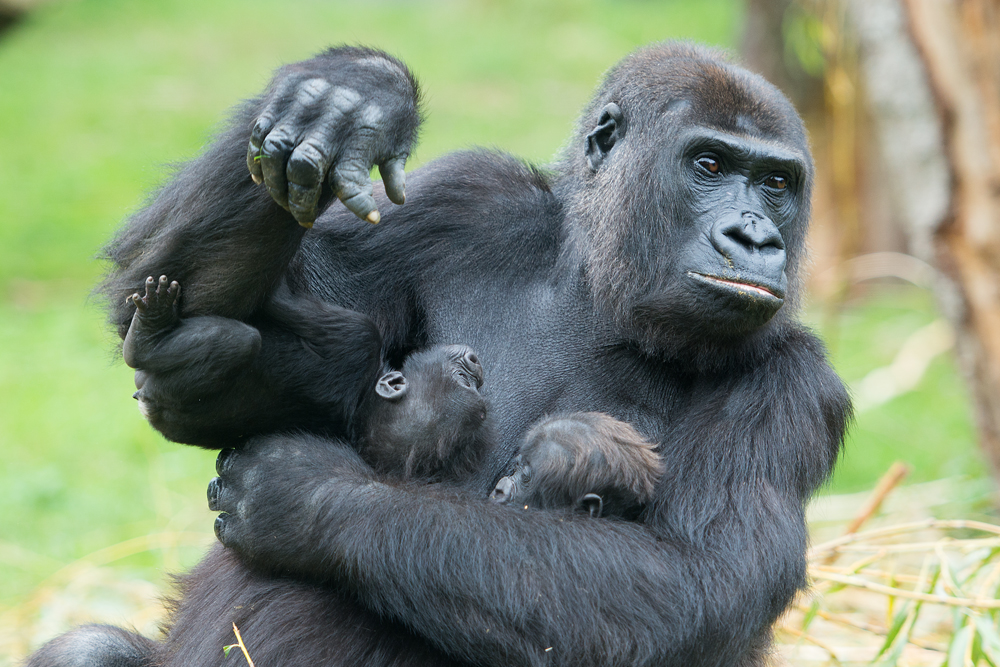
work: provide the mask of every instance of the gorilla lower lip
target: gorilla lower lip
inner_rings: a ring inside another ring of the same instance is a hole
[[[722,285],[748,292],[752,294],[774,299],[783,299],[783,296],[779,296],[769,289],[762,286],[719,277],[690,271],[688,274],[698,279],[708,282]]]

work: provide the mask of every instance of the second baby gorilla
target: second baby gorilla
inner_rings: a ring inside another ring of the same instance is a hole
[[[241,411],[257,425],[328,405],[329,395],[354,396],[357,411],[327,420],[338,431],[316,436],[294,435],[303,445],[302,454],[288,461],[288,474],[315,464],[318,451],[372,485],[439,481],[439,493],[458,493],[449,483],[470,474],[492,438],[486,402],[479,393],[484,373],[474,352],[463,346],[439,346],[409,355],[400,371],[384,369],[379,330],[362,314],[280,292],[267,307],[267,319],[251,325],[220,317],[178,318],[179,284],[147,279],[145,296],[133,296],[137,309],[122,350],[128,364],[156,371],[156,382],[140,375],[136,395],[143,411],[155,425],[158,414],[178,408],[162,401],[164,383],[198,393],[202,386],[187,373],[196,361],[211,369],[215,378],[228,377],[227,391],[204,395],[204,401]],[[156,665],[225,665],[221,647],[232,642],[232,623],[239,627],[257,664],[404,665],[455,664],[404,627],[387,633],[391,622],[352,599],[350,593],[249,570],[230,552],[218,544],[198,566],[179,580],[179,592],[164,641],[154,642],[115,627],[84,626],[47,644],[31,659],[30,667],[66,664],[64,658],[84,644],[105,643],[106,650],[155,655]],[[498,482],[491,496],[494,503],[562,510],[579,506],[594,515],[636,516],[664,470],[658,454],[631,426],[603,414],[581,412],[544,418],[529,432],[512,473]],[[295,384],[294,369],[304,363],[329,365],[342,382],[314,395]],[[287,436],[279,434],[246,439],[217,433],[217,444],[254,448]],[[265,375],[259,358],[285,354],[286,374]],[[365,362],[349,376],[358,384],[344,383],[343,359],[356,359],[363,350]],[[255,391],[267,382],[282,382],[291,392]],[[288,395],[287,402],[266,406],[260,397]],[[220,475],[231,462],[224,451],[218,459]],[[214,506],[217,483],[210,486],[210,505]]]

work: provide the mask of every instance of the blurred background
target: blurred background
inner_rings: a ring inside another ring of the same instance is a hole
[[[787,91],[807,121],[817,164],[812,276],[802,318],[826,339],[834,365],[851,387],[859,410],[838,471],[811,512],[816,531],[850,520],[894,461],[904,461],[909,476],[881,511],[926,517],[996,518],[994,468],[998,450],[998,318],[994,200],[1000,190],[997,23],[995,2],[760,0],[643,1],[423,0],[338,1],[188,0],[0,0],[0,667],[11,666],[39,643],[75,624],[93,620],[127,624],[154,633],[169,575],[192,564],[213,539],[204,490],[214,471],[214,453],[165,442],[141,418],[132,399],[132,374],[121,361],[99,305],[89,294],[104,269],[95,258],[110,235],[178,163],[200,152],[235,102],[262,89],[278,64],[302,59],[333,43],[378,45],[408,63],[421,81],[428,115],[410,169],[457,148],[494,145],[544,165],[557,152],[602,73],[636,46],[673,37],[724,46]]]

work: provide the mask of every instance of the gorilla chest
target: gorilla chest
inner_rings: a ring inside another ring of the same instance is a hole
[[[515,449],[526,430],[542,417],[563,412],[590,411],[604,412],[633,425],[646,437],[658,439],[666,435],[674,411],[679,408],[684,385],[669,374],[628,352],[610,351],[607,342],[598,338],[590,309],[569,301],[550,289],[540,288],[510,293],[500,304],[477,298],[474,289],[469,289],[446,307],[429,308],[427,326],[428,344],[467,344],[477,352],[485,371],[483,394],[487,397],[502,449]]]

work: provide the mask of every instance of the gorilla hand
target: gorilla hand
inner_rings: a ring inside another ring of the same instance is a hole
[[[419,120],[417,83],[404,64],[382,52],[370,49],[347,47],[329,50],[314,59],[281,69],[270,88],[250,136],[247,163],[253,181],[264,184],[272,197],[304,227],[310,227],[335,194],[354,214],[375,224],[380,220],[369,174],[377,163],[389,200],[401,205],[405,197],[404,165],[414,140]]]
[[[208,488],[209,509],[221,512],[215,523],[216,535],[223,544],[237,552],[249,565],[260,570],[290,570],[302,572],[315,572],[331,565],[314,563],[316,555],[332,551],[323,542],[338,535],[337,525],[341,520],[338,500],[373,482],[373,473],[354,451],[342,443],[302,434],[259,437],[248,440],[239,450],[223,449],[217,459],[218,476],[211,481]]]

